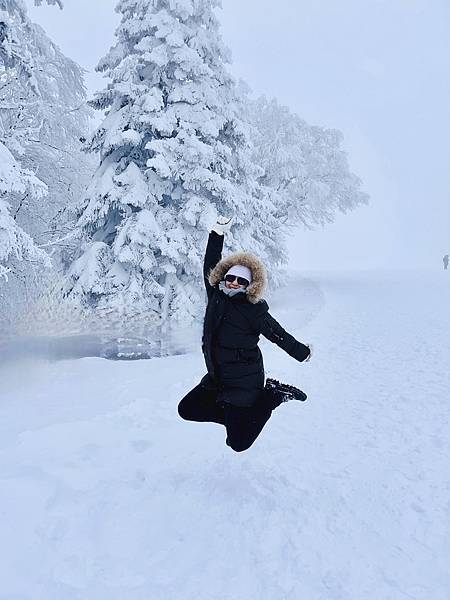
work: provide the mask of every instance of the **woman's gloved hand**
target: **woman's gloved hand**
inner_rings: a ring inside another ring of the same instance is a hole
[[[311,357],[313,353],[313,346],[311,344],[307,344],[305,345],[309,348],[310,352],[309,356],[302,362],[306,362],[310,361]]]
[[[231,227],[232,220],[233,218],[226,217],[222,216],[218,216],[216,224],[212,227],[212,231],[216,232],[219,235],[223,235],[229,231]]]

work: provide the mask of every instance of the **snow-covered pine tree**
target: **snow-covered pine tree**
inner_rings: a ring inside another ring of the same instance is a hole
[[[30,21],[23,0],[0,0],[0,138],[3,166],[1,175],[2,221],[0,228],[3,232],[0,251],[4,274],[12,268],[12,274],[6,286],[5,277],[0,284],[0,326],[13,323],[21,312],[28,314],[30,303],[40,297],[47,282],[57,274],[47,268],[43,271],[42,264],[49,266],[48,256],[37,248],[36,244],[48,249],[56,237],[61,238],[67,233],[67,221],[75,218],[70,213],[70,202],[79,197],[94,167],[86,154],[81,152],[80,135],[86,135],[89,110],[86,105],[82,69],[62,54],[41,28]],[[59,258],[68,247],[56,247],[52,247],[52,258]],[[63,5],[58,1],[47,0],[49,4]],[[59,261],[54,260],[53,264],[56,268]],[[32,173],[39,173],[39,178]]]
[[[294,226],[301,224],[309,228],[331,222],[338,211],[346,212],[363,203],[367,203],[368,197],[361,189],[361,181],[357,176],[350,172],[346,153],[342,148],[343,137],[340,131],[310,125],[286,107],[279,105],[275,99],[269,101],[264,97],[247,103],[249,118],[259,133],[254,139],[255,152],[254,159],[264,170],[264,175],[260,182],[273,190],[277,195],[277,206],[276,217],[280,224],[288,224]]]
[[[0,89],[0,103],[2,110],[0,121],[0,138],[25,168],[39,174],[40,179],[47,184],[48,194],[44,201],[17,197],[10,199],[16,214],[16,221],[41,244],[48,245],[53,236],[62,237],[60,228],[64,226],[64,218],[55,218],[67,212],[72,202],[80,197],[94,168],[92,161],[81,150],[80,137],[86,135],[89,113],[83,79],[83,71],[78,65],[63,55],[47,36],[41,27],[31,22],[22,0],[0,0],[3,34],[0,44],[0,66],[3,85]],[[62,6],[60,2],[50,1],[47,3]]]
[[[27,49],[23,47],[17,37],[19,26],[26,17],[25,5],[19,0],[0,0],[0,274],[5,280],[11,271],[10,260],[32,259],[48,264],[48,256],[36,247],[32,239],[17,223],[10,213],[10,202],[18,195],[40,199],[47,194],[47,186],[30,171],[23,168],[17,161],[12,152],[19,156],[24,154],[24,149],[22,144],[23,132],[30,129],[30,124],[23,116],[23,106],[30,90],[35,88],[32,58]]]
[[[229,53],[222,42],[215,10],[220,0],[121,0],[115,9],[121,14],[121,22],[116,32],[117,42],[97,67],[111,80],[105,90],[97,94],[91,105],[98,109],[107,109],[107,115],[89,142],[89,150],[100,153],[100,165],[80,206],[79,224],[85,236],[83,251],[70,269],[67,293],[82,296],[83,302],[98,310],[114,310],[120,315],[142,314],[157,323],[168,319],[188,321],[202,311],[203,291],[201,281],[202,259],[208,231],[217,213],[235,216],[233,231],[227,237],[228,249],[246,248],[258,253],[271,266],[284,259],[280,231],[274,228],[272,195],[257,182],[263,171],[252,161],[251,129],[241,116],[242,112],[235,82],[228,72]]]

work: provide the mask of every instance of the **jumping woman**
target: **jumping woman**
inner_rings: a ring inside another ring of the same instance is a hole
[[[230,221],[220,217],[209,235],[204,262],[204,278],[208,299],[203,329],[202,348],[208,372],[197,386],[182,399],[178,407],[179,415],[185,420],[201,422],[215,422],[225,426],[227,434],[226,444],[237,452],[245,451],[253,444],[276,407],[289,400],[306,400],[306,395],[300,390],[272,379],[265,380],[263,360],[258,343],[261,334],[300,362],[310,359],[311,348],[301,343],[283,329],[279,323],[270,315],[268,304],[262,297],[267,281],[265,268],[257,257],[248,253],[236,253],[222,260],[224,233],[230,229]]]

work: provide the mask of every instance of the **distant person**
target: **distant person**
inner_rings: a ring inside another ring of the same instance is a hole
[[[182,399],[178,407],[179,415],[185,420],[201,422],[214,422],[225,426],[227,434],[226,444],[237,453],[246,450],[253,444],[276,407],[288,400],[306,400],[306,394],[297,388],[269,379],[265,382],[263,359],[258,343],[261,334],[275,344],[299,362],[309,360],[311,353],[310,347],[301,343],[283,329],[279,323],[270,315],[267,303],[262,297],[266,283],[266,272],[261,260],[245,251],[222,259],[221,255],[224,241],[224,233],[229,229],[231,219],[220,218],[210,233],[204,261],[204,278],[208,299],[203,331],[202,348],[208,372],[197,386]]]
[[[447,255],[444,255],[443,260],[444,270],[446,270],[448,269],[449,259],[449,254],[445,254]]]

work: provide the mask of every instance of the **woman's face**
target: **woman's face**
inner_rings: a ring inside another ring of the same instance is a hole
[[[229,289],[246,289],[246,288],[248,284],[240,284],[238,281],[238,277],[232,276],[233,275],[228,275],[225,280],[225,286]]]

